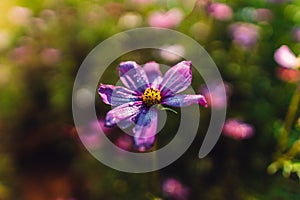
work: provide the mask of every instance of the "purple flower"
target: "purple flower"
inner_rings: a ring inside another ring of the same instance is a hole
[[[196,95],[178,94],[186,89],[191,83],[192,78],[191,65],[191,61],[183,61],[170,68],[163,77],[159,68],[159,64],[155,62],[146,63],[142,68],[136,62],[130,61],[120,63],[119,68],[119,73],[120,79],[125,86],[126,87],[100,84],[98,91],[104,103],[111,105],[116,107],[109,111],[106,116],[106,126],[112,126],[117,124],[122,128],[127,128],[135,123],[133,130],[135,147],[138,149],[147,149],[151,148],[155,140],[155,135],[157,131],[158,119],[158,107],[153,105],[161,104],[169,106],[180,107],[188,106],[194,104],[200,104],[206,107],[207,105],[205,98],[201,95]]]
[[[230,20],[232,17],[232,9],[228,5],[221,3],[213,3],[209,5],[208,10],[208,11],[212,17],[213,15],[213,17],[218,20],[225,21]]]
[[[230,27],[230,31],[232,36],[235,43],[241,46],[246,48],[250,48],[254,46],[257,42],[257,40],[259,36],[259,29],[256,25],[248,23],[240,22],[239,22],[232,24]]]
[[[188,197],[189,193],[188,188],[181,183],[177,180],[173,178],[169,178],[164,181],[162,186],[163,192],[165,196],[171,197],[177,200],[186,200]]]
[[[279,64],[283,67],[294,69],[298,68],[300,66],[300,62],[298,58],[295,55],[289,48],[288,46],[284,45],[283,45],[278,49],[277,49],[274,55],[274,58],[278,64]]]
[[[223,129],[223,134],[234,139],[239,140],[250,138],[254,133],[254,128],[249,124],[247,124],[237,119],[228,119],[225,123]]]

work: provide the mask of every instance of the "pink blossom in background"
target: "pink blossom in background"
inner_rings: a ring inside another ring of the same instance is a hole
[[[7,16],[10,22],[15,25],[26,26],[29,24],[32,16],[32,10],[28,8],[19,6],[15,6],[10,9]]]
[[[221,3],[213,3],[209,5],[208,10],[209,14],[215,18],[215,19],[223,21],[226,21],[231,19],[233,14],[232,13],[232,9],[228,5]]]
[[[130,1],[134,4],[141,4],[144,5],[142,4],[146,5],[154,2],[154,0],[132,0]]]
[[[50,66],[55,64],[59,62],[60,60],[60,51],[58,49],[52,48],[45,48],[45,50],[44,48],[40,54],[40,56],[41,62],[45,65]]]
[[[109,128],[105,126],[105,119],[101,118],[99,120],[93,121],[88,124],[90,125],[83,127],[79,127],[84,130],[83,131],[84,134],[80,135],[80,137],[83,143],[88,147],[92,149],[96,149],[97,148],[101,145],[104,135],[98,132],[98,127],[99,125],[102,132],[107,135],[108,134],[113,130],[114,130],[113,128]]]
[[[233,24],[229,27],[230,32],[234,42],[239,45],[246,48],[250,48],[256,45],[257,41],[259,37],[259,29],[256,25],[249,23],[242,22],[238,22]]]
[[[128,150],[132,149],[133,145],[132,138],[128,135],[126,134],[124,134],[119,137],[117,139],[115,143],[117,146],[125,150]]]
[[[163,194],[168,197],[170,197],[177,200],[184,200],[188,199],[189,193],[189,191],[187,187],[177,180],[173,178],[169,178],[164,181],[162,186]]]
[[[221,109],[227,106],[231,92],[231,88],[229,84],[224,82],[223,84],[224,84],[226,96],[224,97],[221,92],[222,92],[222,85],[220,84],[213,84],[213,90],[209,91],[207,87],[204,85],[203,84],[200,88],[200,92],[203,94],[207,101],[208,105],[213,107],[217,109]]]
[[[153,27],[168,28],[172,28],[178,26],[181,22],[183,18],[183,14],[181,10],[179,9],[173,8],[175,9],[172,9],[167,12],[155,12],[150,15],[148,19],[148,21],[149,25]]]
[[[88,132],[90,133],[86,133],[80,136],[81,140],[84,144],[87,147],[91,149],[96,149],[101,146],[102,140],[102,136],[101,136],[96,132]]]
[[[245,123],[240,120],[236,119],[227,119],[225,123],[223,129],[223,135],[224,135],[237,140],[247,139],[253,136],[254,132],[254,129],[252,125]]]
[[[16,63],[16,64],[23,65],[29,64],[33,62],[34,58],[34,50],[31,46],[27,45],[23,45],[25,46],[15,47],[17,48],[13,49],[10,55],[12,61]]]
[[[279,66],[276,70],[276,74],[278,78],[284,81],[289,82],[295,82],[299,81],[299,73],[298,69],[291,69],[280,67]]]
[[[295,55],[289,48],[288,46],[284,45],[283,44],[280,48],[275,51],[274,57],[275,61],[283,67],[294,69],[298,68],[300,66],[300,62],[298,58]]]
[[[173,61],[177,61],[183,58],[185,54],[185,49],[182,45],[176,44],[173,45],[163,46],[160,51],[160,56],[164,59],[168,61],[175,62]]]
[[[255,9],[253,13],[252,12],[252,16],[255,21],[260,21],[258,22],[264,21],[268,22],[269,20],[270,22],[273,17],[273,12],[272,14],[271,10],[264,8],[258,8],[260,9]]]
[[[101,118],[97,121],[95,121],[91,123],[91,128],[96,129],[98,125],[99,124],[102,131],[106,134],[108,134],[114,130],[113,128],[109,127],[108,128],[105,124],[105,119],[103,118]]]

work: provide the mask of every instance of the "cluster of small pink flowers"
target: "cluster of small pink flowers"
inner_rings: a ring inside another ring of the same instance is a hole
[[[247,139],[253,136],[254,132],[254,130],[253,126],[242,121],[237,119],[228,119],[225,123],[223,129],[223,134],[234,139],[238,140]]]
[[[213,3],[208,6],[208,10],[209,14],[215,18],[215,19],[223,21],[226,21],[231,19],[233,14],[232,11],[231,7],[223,3]]]
[[[165,179],[162,185],[163,192],[165,196],[170,197],[176,200],[184,200],[188,199],[189,193],[189,189],[184,185],[176,179],[172,178]]]
[[[150,15],[148,21],[149,25],[153,27],[168,28],[173,28],[179,25],[183,19],[183,14],[181,10],[176,8],[174,8],[166,12],[155,12]]]
[[[213,85],[213,89],[212,90],[208,90],[207,87],[203,86],[200,87],[200,91],[204,96],[207,100],[208,105],[213,107],[217,109],[221,109],[227,106],[229,101],[229,97],[230,97],[232,91],[231,87],[228,83],[224,83],[226,96],[223,96],[222,93],[223,85],[214,83],[216,84],[211,84]]]
[[[248,49],[252,47],[256,44],[259,37],[259,27],[253,24],[244,22],[238,22],[233,24],[229,27],[230,32],[234,42],[239,45],[243,47]]]

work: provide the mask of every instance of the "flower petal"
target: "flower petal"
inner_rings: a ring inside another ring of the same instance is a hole
[[[149,108],[151,109],[146,108],[142,109],[138,117],[138,120],[136,125],[133,130],[134,136],[134,141],[135,147],[141,151],[147,150],[153,146],[155,140],[155,136],[157,131],[158,120],[158,116],[157,109],[153,107]]]
[[[284,45],[277,50],[276,51],[274,55],[274,58],[278,64],[279,64],[283,67],[295,69],[295,68],[299,67],[299,61],[297,57],[295,55],[289,48],[288,46]]]
[[[145,72],[136,62],[131,61],[128,61],[120,63],[119,68],[119,75],[122,82],[125,86],[134,91],[138,91],[141,95],[148,86],[149,86],[149,82],[147,76]]]
[[[116,107],[108,112],[106,116],[106,126],[112,126],[125,120],[128,120],[135,121],[136,116],[138,115],[143,106],[143,102],[141,101],[135,101],[137,102],[132,102],[126,103]]]
[[[142,152],[147,150],[153,147],[154,141],[155,143],[156,136],[150,136],[152,137],[144,138],[134,137],[134,147],[137,149]]]
[[[189,106],[193,104],[199,104],[205,107],[207,107],[207,102],[204,96],[202,95],[192,95],[181,94],[177,95],[164,98],[162,102],[162,104],[177,107],[182,107]]]
[[[104,103],[114,106],[118,106],[123,104],[140,100],[141,98],[137,96],[136,92],[130,90],[126,88],[121,86],[117,86],[100,84],[100,86],[98,90],[98,92],[102,99]]]
[[[169,69],[166,73],[160,85],[160,87],[161,95],[165,97],[184,91],[191,83],[192,78],[191,67],[191,62],[189,61],[182,61]]]
[[[143,68],[148,78],[150,84],[153,85],[152,83],[159,77],[162,78],[162,74],[160,70],[159,64],[153,61],[151,62],[149,62],[144,65],[143,64]]]

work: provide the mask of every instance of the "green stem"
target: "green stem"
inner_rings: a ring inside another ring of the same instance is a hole
[[[281,134],[279,140],[279,148],[280,152],[283,152],[285,149],[288,141],[288,137],[294,120],[295,120],[295,117],[297,110],[299,102],[299,90],[300,86],[298,86],[295,91],[292,98],[288,111]]]
[[[296,154],[300,151],[300,139],[298,139],[292,146],[286,154],[286,158],[290,159],[294,158]]]
[[[155,141],[153,148],[153,154],[152,159],[153,161],[152,164],[154,170],[157,166],[157,158],[156,154],[157,148],[157,141]]]
[[[146,193],[146,197],[151,200],[155,200],[156,198],[156,196],[152,194],[158,194],[159,192],[158,184],[157,184],[159,181],[159,176],[158,171],[154,171],[152,172],[151,173],[151,180],[149,180],[151,190],[150,191]],[[156,169],[158,164],[157,161],[157,140],[156,140],[153,147],[152,152],[152,165],[153,169]]]
[[[170,111],[176,114],[178,114],[178,112],[170,108],[166,107],[164,107],[160,104],[158,104],[157,107],[159,110],[163,110]]]
[[[148,192],[147,192],[145,196],[148,198],[146,199],[152,200],[156,198],[152,193]]]
[[[178,114],[178,112],[170,108],[164,107],[162,107],[161,110],[171,111],[172,112],[176,114]]]

